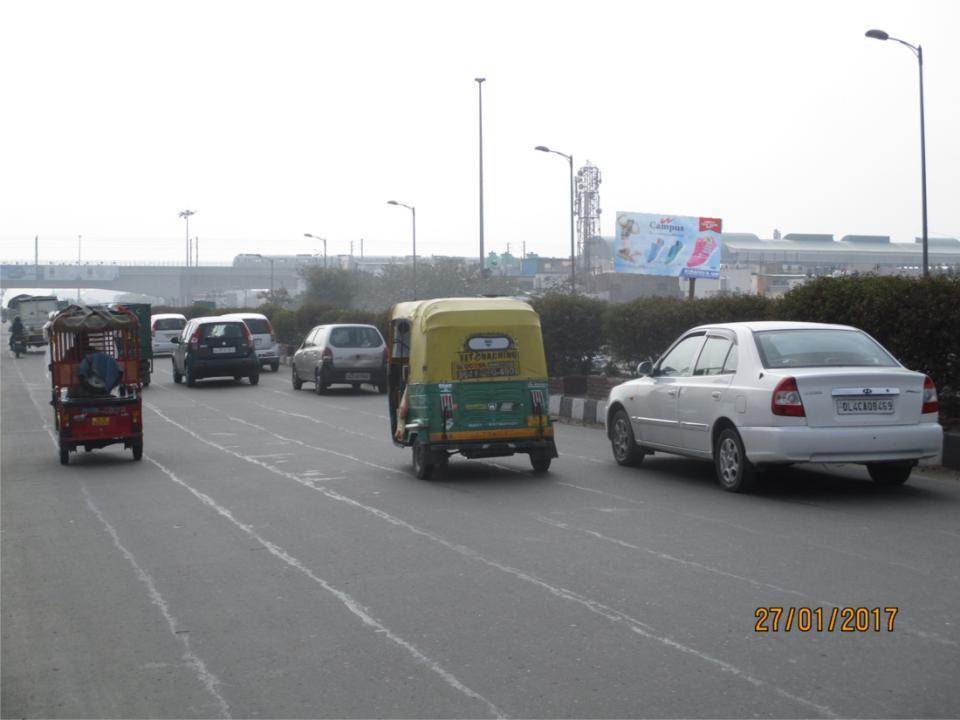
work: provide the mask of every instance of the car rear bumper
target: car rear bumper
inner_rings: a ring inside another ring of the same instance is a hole
[[[330,383],[339,383],[348,384],[355,383],[386,384],[386,370],[382,367],[372,368],[368,367],[352,368],[332,367],[328,365],[324,365],[322,370],[325,382]],[[366,374],[366,378],[362,377]]]
[[[153,355],[171,355],[174,353],[177,346],[171,342],[155,341],[152,343]]]
[[[936,456],[942,449],[943,431],[938,423],[922,423],[915,425],[876,427],[845,427],[813,428],[805,426],[777,427],[738,427],[748,458],[754,463],[820,462],[855,463],[921,459]]]
[[[190,363],[194,378],[198,379],[216,377],[246,376],[260,374],[260,362],[253,355],[242,358],[193,359]]]
[[[260,348],[256,350],[256,354],[259,361],[266,362],[280,359],[279,358],[279,349],[277,346],[265,348]]]

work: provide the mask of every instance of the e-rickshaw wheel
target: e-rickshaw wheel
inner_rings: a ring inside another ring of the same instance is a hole
[[[65,465],[69,465],[69,448],[61,443],[59,447],[60,464]]]
[[[418,439],[414,441],[412,449],[412,460],[415,476],[419,479],[425,480],[430,479],[434,469],[434,457],[429,447]]]
[[[545,450],[535,450],[530,452],[529,456],[532,467],[535,472],[541,473],[549,470],[551,463],[551,457],[547,454]]]
[[[131,447],[133,454],[133,458],[135,461],[139,461],[142,459],[143,449],[143,441],[141,437],[132,441]]]

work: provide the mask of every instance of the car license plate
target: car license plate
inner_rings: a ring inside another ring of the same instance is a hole
[[[97,416],[91,418],[91,424],[94,426],[104,426],[109,425],[110,419],[109,417],[95,417]]]
[[[254,343],[255,347],[259,347],[263,344],[263,340],[260,338],[254,338]]]
[[[212,349],[213,354],[223,354],[234,353],[235,349],[232,347],[216,347]]]
[[[869,399],[859,398],[841,398],[836,400],[837,414],[842,415],[865,414],[894,414],[894,403],[893,399],[889,399],[873,398]]]
[[[346,380],[370,380],[370,373],[362,372],[349,372],[345,374]]]

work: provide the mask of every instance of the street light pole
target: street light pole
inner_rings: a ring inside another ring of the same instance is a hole
[[[324,268],[327,268],[327,241],[325,238],[321,237],[308,233],[304,233],[304,237],[310,238],[321,241],[323,245]]]
[[[883,30],[872,29],[865,32],[866,37],[879,40],[892,40],[906,46],[914,53],[918,60],[919,78],[920,126],[921,166],[922,223],[922,277],[929,277],[928,246],[927,203],[926,178],[925,147],[925,127],[923,77],[923,58],[921,45],[914,46],[900,39],[891,36]]]
[[[195,211],[187,209],[179,212],[179,217],[184,218],[186,223],[186,229],[185,233],[186,243],[186,265],[190,267],[191,261],[191,254],[189,230],[189,220],[190,216],[194,215]]]
[[[486,78],[475,78],[478,87],[479,145],[479,254],[480,268],[479,272],[481,293],[484,286],[484,265],[485,261],[484,240],[484,189],[483,166],[483,123],[482,100],[482,85]]]
[[[568,154],[553,150],[545,146],[536,146],[535,150],[543,152],[553,153],[565,158],[568,162],[570,183],[569,190],[570,214],[570,249],[571,271],[571,291],[576,293],[575,276],[575,234],[574,230],[575,224],[574,182],[573,163],[573,156]]]
[[[82,277],[81,259],[82,257],[82,235],[78,235],[78,276],[77,301],[78,305],[81,301],[81,293],[80,284]]]
[[[387,204],[404,207],[410,210],[412,214],[412,238],[413,262],[412,266],[413,272],[413,299],[417,300],[417,276],[416,231],[416,212],[415,207],[395,200],[389,200]]]

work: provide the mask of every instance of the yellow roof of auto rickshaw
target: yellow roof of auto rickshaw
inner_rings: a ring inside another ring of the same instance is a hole
[[[390,320],[407,319],[421,332],[447,327],[462,327],[500,325],[509,326],[539,326],[539,317],[529,303],[519,299],[504,297],[489,298],[483,297],[465,297],[461,298],[444,298],[400,303],[394,306]]]

